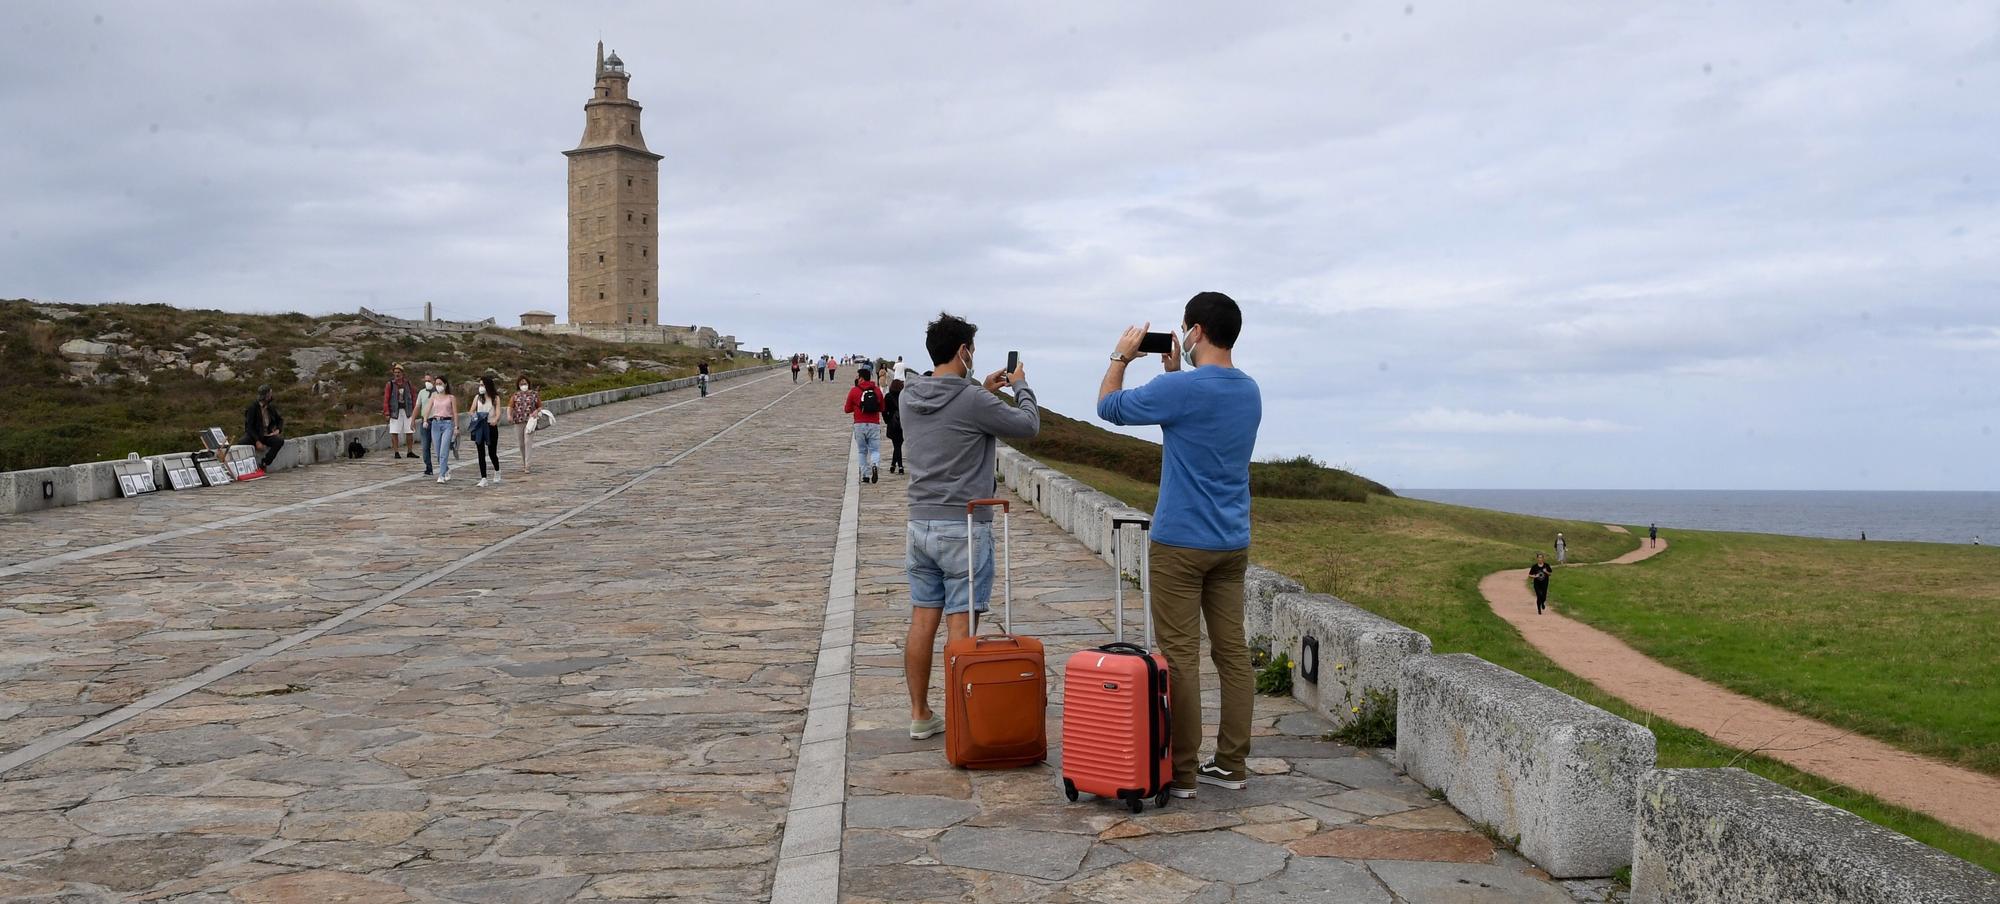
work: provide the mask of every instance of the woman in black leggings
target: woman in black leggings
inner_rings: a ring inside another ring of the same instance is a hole
[[[1552,568],[1547,562],[1544,554],[1537,553],[1535,563],[1529,570],[1529,575],[1531,579],[1536,598],[1537,614],[1542,614],[1545,609],[1550,577],[1552,573]]]
[[[485,487],[499,484],[501,480],[497,450],[498,430],[497,426],[498,394],[494,376],[486,375],[481,378],[472,408],[473,419],[472,430],[481,477],[479,486]],[[487,466],[490,458],[493,472],[489,481],[487,474]]]
[[[900,419],[899,403],[905,382],[899,377],[893,379],[885,399],[882,415],[887,436],[892,444],[891,473],[905,473],[903,464],[902,449],[904,436]]]

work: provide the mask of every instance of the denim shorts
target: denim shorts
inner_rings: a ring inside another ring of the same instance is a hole
[[[943,609],[946,615],[968,612],[967,559],[967,523],[962,520],[910,520],[907,527],[906,565],[913,607]],[[978,612],[987,612],[993,583],[994,551],[993,531],[991,522],[974,523],[974,542],[977,558],[970,590]]]

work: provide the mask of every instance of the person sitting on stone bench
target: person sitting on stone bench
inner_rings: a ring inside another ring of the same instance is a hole
[[[266,384],[259,386],[256,400],[246,408],[244,418],[244,433],[243,444],[252,445],[262,451],[260,467],[268,470],[286,442],[282,436],[283,417],[275,406],[271,387]]]

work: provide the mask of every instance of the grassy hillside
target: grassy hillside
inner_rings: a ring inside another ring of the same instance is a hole
[[[1528,565],[1536,551],[1548,551],[1557,530],[1566,533],[1572,557],[1585,561],[1608,559],[1636,547],[1639,539],[1590,523],[1538,518],[1376,495],[1363,504],[1320,500],[1258,498],[1253,506],[1255,560],[1299,579],[1314,590],[1331,593],[1428,634],[1438,652],[1470,652],[1651,728],[1657,736],[1660,765],[1668,767],[1740,766],[1978,864],[2000,871],[2000,845],[1773,761],[1718,744],[1700,733],[1642,713],[1556,666],[1491,611],[1476,589],[1480,578],[1498,569]],[[1156,482],[1141,475],[1090,463],[1123,460],[1136,454],[1128,448],[1087,451],[1077,459],[1038,455],[1068,473],[1131,504],[1150,509],[1156,500]],[[1986,672],[1964,670],[1948,659],[1936,659],[1930,669],[1938,681],[1960,677],[1975,681]],[[1675,540],[1688,546],[1656,561],[1700,561],[1698,539],[1676,531]],[[1730,571],[1706,578],[1717,599],[1730,595]],[[1580,570],[1564,572],[1557,598],[1565,601]],[[1757,609],[1759,596],[1739,596],[1739,608]],[[1615,580],[1644,567],[1590,577]],[[1992,661],[1992,631],[1984,631],[1986,658]]]
[[[548,398],[689,375],[704,356],[718,369],[756,363],[744,355],[728,361],[721,352],[673,346],[615,344],[501,329],[464,336],[425,335],[374,326],[356,316],[251,315],[153,305],[63,305],[0,300],[0,365],[6,373],[8,403],[0,408],[0,471],[188,450],[199,428],[220,425],[233,436],[241,430],[242,412],[261,383],[273,385],[289,436],[300,436],[380,422],[380,391],[393,362],[406,363],[414,382],[426,371],[442,371],[462,386],[490,368],[508,378],[526,371]]]
[[[1042,408],[1040,433],[1035,439],[1009,442],[1022,452],[1040,458],[1088,465],[1157,484],[1161,467],[1160,445],[1101,428]],[[1343,470],[1328,467],[1306,456],[1290,459],[1252,463],[1252,494],[1272,498],[1317,499],[1363,502],[1370,496],[1394,496],[1388,487]]]

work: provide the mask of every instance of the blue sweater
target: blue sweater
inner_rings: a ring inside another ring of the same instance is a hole
[[[1164,435],[1162,473],[1152,532],[1152,540],[1167,545],[1216,551],[1243,549],[1250,545],[1250,503],[1249,466],[1261,417],[1261,394],[1254,380],[1238,369],[1208,366],[1164,374],[1144,385],[1111,393],[1098,404],[1099,417],[1116,425],[1161,425]]]

